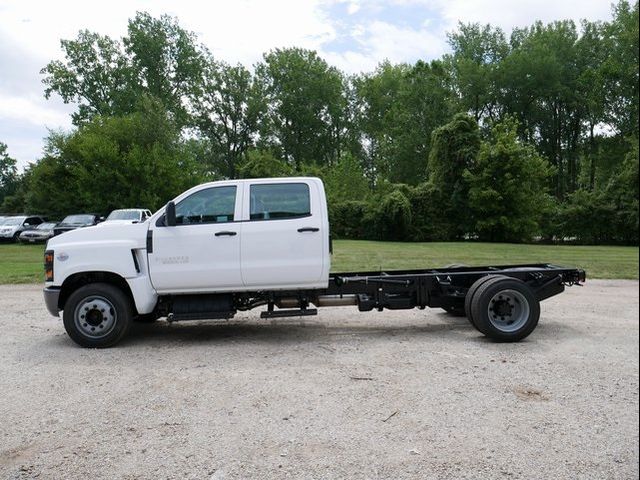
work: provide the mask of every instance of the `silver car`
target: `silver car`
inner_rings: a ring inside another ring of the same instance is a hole
[[[19,237],[19,241],[22,243],[36,243],[45,242],[54,235],[53,228],[58,224],[54,222],[46,222],[39,225],[33,230],[27,230],[22,232]]]
[[[0,225],[0,240],[11,241],[18,241],[20,235],[23,231],[35,229],[39,225],[44,222],[43,218],[36,216],[13,216],[15,217],[10,217]]]

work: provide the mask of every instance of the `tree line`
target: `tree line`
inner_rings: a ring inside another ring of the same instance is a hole
[[[129,21],[126,35],[121,40],[84,30],[74,40],[61,40],[64,59],[50,62],[41,70],[46,96],[57,95],[76,106],[72,132],[50,132],[42,157],[20,174],[0,143],[0,211],[28,211],[57,216],[79,211],[105,212],[121,206],[159,208],[165,201],[191,185],[210,179],[303,174],[320,176],[326,184],[334,235],[339,237],[414,240],[573,241],[587,243],[638,244],[638,4],[621,1],[612,7],[612,20],[605,22],[542,21],[507,33],[491,25],[461,24],[447,36],[451,52],[438,59],[407,64],[381,63],[375,71],[350,76],[327,63],[314,51],[297,48],[273,49],[252,69],[218,60],[172,17],[139,13]]]

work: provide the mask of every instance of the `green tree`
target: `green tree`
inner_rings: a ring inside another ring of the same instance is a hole
[[[578,33],[573,21],[557,21],[547,25],[537,22],[530,27],[513,30],[511,37],[511,52],[505,59],[501,68],[500,84],[502,93],[501,102],[504,106],[504,111],[519,120],[520,136],[524,141],[534,144],[539,152],[555,166],[557,174],[553,183],[555,195],[560,199],[577,187],[581,140],[584,116],[584,101],[579,95],[579,66],[577,45]]]
[[[140,12],[128,23],[128,34],[120,41],[85,30],[79,32],[76,40],[61,40],[61,46],[65,56],[65,61],[52,61],[41,70],[47,99],[55,92],[67,103],[72,102],[78,103],[78,111],[71,115],[76,126],[96,116],[125,115],[134,112],[137,108],[138,99],[143,95],[156,97],[172,115],[180,128],[188,123],[185,102],[188,94],[198,87],[202,79],[204,64],[204,50],[196,44],[195,36],[180,27],[174,18],[164,15],[158,18]]]
[[[108,213],[112,208],[137,207],[156,209],[181,192],[202,180],[200,171],[184,142],[180,138],[178,129],[157,101],[146,100],[141,111],[119,117],[96,117],[71,134],[53,134],[49,137],[44,157],[33,167],[26,200],[28,209],[59,217],[70,213],[92,211],[98,213]]]
[[[470,24],[459,23],[457,31],[447,34],[448,40],[453,52],[451,56],[445,56],[445,60],[450,64],[453,74],[454,83],[461,107],[472,114],[477,122],[483,118],[496,119],[500,113],[500,109],[497,76],[501,63],[510,51],[503,31],[490,25]]]
[[[56,60],[47,64],[40,73],[44,75],[45,97],[49,98],[53,93],[57,93],[65,103],[74,102],[78,104],[78,111],[72,114],[73,122],[77,125],[96,115],[116,115],[130,112],[134,108],[136,93],[133,87],[134,73],[129,59],[124,55],[121,42],[82,29],[75,40],[61,40],[61,47],[65,56],[65,61]]]
[[[360,76],[354,79],[355,88],[361,102],[360,113],[357,122],[364,138],[365,164],[373,185],[379,177],[396,183],[400,182],[414,185],[425,179],[432,131],[451,117],[451,94],[448,84],[448,74],[442,62],[436,61],[429,63],[419,61],[413,66],[402,64],[393,66],[388,62],[382,63],[374,73]]]
[[[284,177],[293,175],[295,170],[286,162],[275,157],[271,152],[264,150],[253,149],[248,151],[243,162],[239,165],[238,172],[240,178],[257,178]]]
[[[264,62],[257,65],[256,72],[263,86],[269,106],[268,118],[264,128],[262,142],[277,152],[280,157],[294,165],[298,171],[304,163],[315,163],[321,165],[331,164],[340,156],[343,145],[342,140],[347,125],[344,114],[346,105],[344,77],[340,71],[330,66],[313,51],[296,48],[274,50],[264,55]]]
[[[464,172],[474,168],[480,145],[480,132],[476,120],[465,114],[457,114],[450,122],[433,131],[432,146],[429,157],[428,170],[428,181],[435,191],[431,192],[432,196],[439,199],[442,216],[447,219],[450,226],[447,230],[451,233],[452,238],[462,238],[470,229],[470,223],[468,205],[469,187],[463,176]]]
[[[18,182],[18,177],[16,165],[17,161],[8,155],[7,150],[7,144],[0,142],[0,204],[1,206],[6,197],[14,194],[16,190]]]
[[[370,193],[369,185],[362,168],[360,164],[355,157],[346,152],[335,164],[321,172],[321,176],[324,182],[326,192],[328,200],[331,205],[353,200],[366,200]]]
[[[607,221],[615,235],[614,240],[624,243],[637,245],[639,240],[639,201],[640,195],[639,184],[639,156],[638,136],[631,140],[631,148],[619,169],[611,179],[604,191],[604,196],[608,204],[612,206],[615,215]]]
[[[518,128],[517,121],[508,118],[492,126],[489,139],[481,144],[476,164],[463,175],[469,184],[469,208],[473,221],[474,231],[481,240],[494,241],[529,241],[535,235],[540,233],[540,222],[550,206],[550,200],[546,190],[547,180],[553,172],[547,161],[536,152],[534,147],[519,140],[517,132]]]
[[[603,67],[603,74],[605,78],[608,121],[624,136],[637,135],[639,127],[639,50],[639,5],[637,1],[632,5],[628,1],[622,0],[617,4],[613,6],[613,20],[605,26],[607,35],[607,54],[605,63]]]
[[[174,120],[180,128],[190,122],[185,106],[185,100],[191,92],[200,87],[205,67],[205,48],[198,45],[195,34],[180,27],[176,18],[166,15],[155,18],[145,12],[139,12],[128,22],[128,34],[123,39],[125,50],[133,67],[136,83],[146,93],[161,101],[162,105],[174,115]]]
[[[227,178],[236,178],[238,166],[247,150],[255,144],[260,126],[266,112],[267,106],[261,86],[247,69],[241,65],[233,66],[209,59],[205,71],[204,79],[200,88],[193,91],[190,100],[194,122],[199,131],[210,143],[211,169]]]
[[[577,81],[578,96],[588,128],[588,140],[585,150],[585,155],[589,163],[582,168],[588,171],[588,179],[586,184],[591,191],[596,187],[596,178],[599,140],[596,134],[596,127],[605,120],[606,92],[603,71],[603,64],[607,55],[607,48],[604,40],[605,28],[603,22],[590,22],[584,21],[582,25],[583,32],[576,45],[579,74]]]

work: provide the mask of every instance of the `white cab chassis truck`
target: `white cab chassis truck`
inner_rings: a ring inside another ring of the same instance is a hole
[[[64,327],[71,338],[82,347],[110,347],[124,338],[133,320],[152,322],[163,316],[170,321],[232,318],[236,312],[264,306],[263,318],[315,315],[319,306],[355,306],[361,311],[434,307],[441,308],[454,315],[465,315],[478,331],[497,341],[518,341],[529,335],[537,325],[540,313],[539,302],[563,291],[564,287],[585,282],[584,270],[546,264],[478,267],[456,266],[420,270],[330,273],[331,244],[327,206],[323,184],[318,178],[299,177],[224,181],[202,184],[182,193],[143,223],[107,225],[75,230],[50,239],[45,252],[45,303],[50,313],[57,317],[62,310]]]

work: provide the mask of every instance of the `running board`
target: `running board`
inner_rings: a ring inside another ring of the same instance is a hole
[[[317,309],[287,309],[285,310],[281,310],[265,311],[261,312],[260,317],[263,318],[280,318],[287,317],[308,316],[317,315]]]
[[[170,322],[178,321],[197,320],[229,319],[234,317],[235,312],[232,311],[228,312],[206,312],[186,313],[182,313],[178,314],[172,313],[167,316],[167,320]]]

